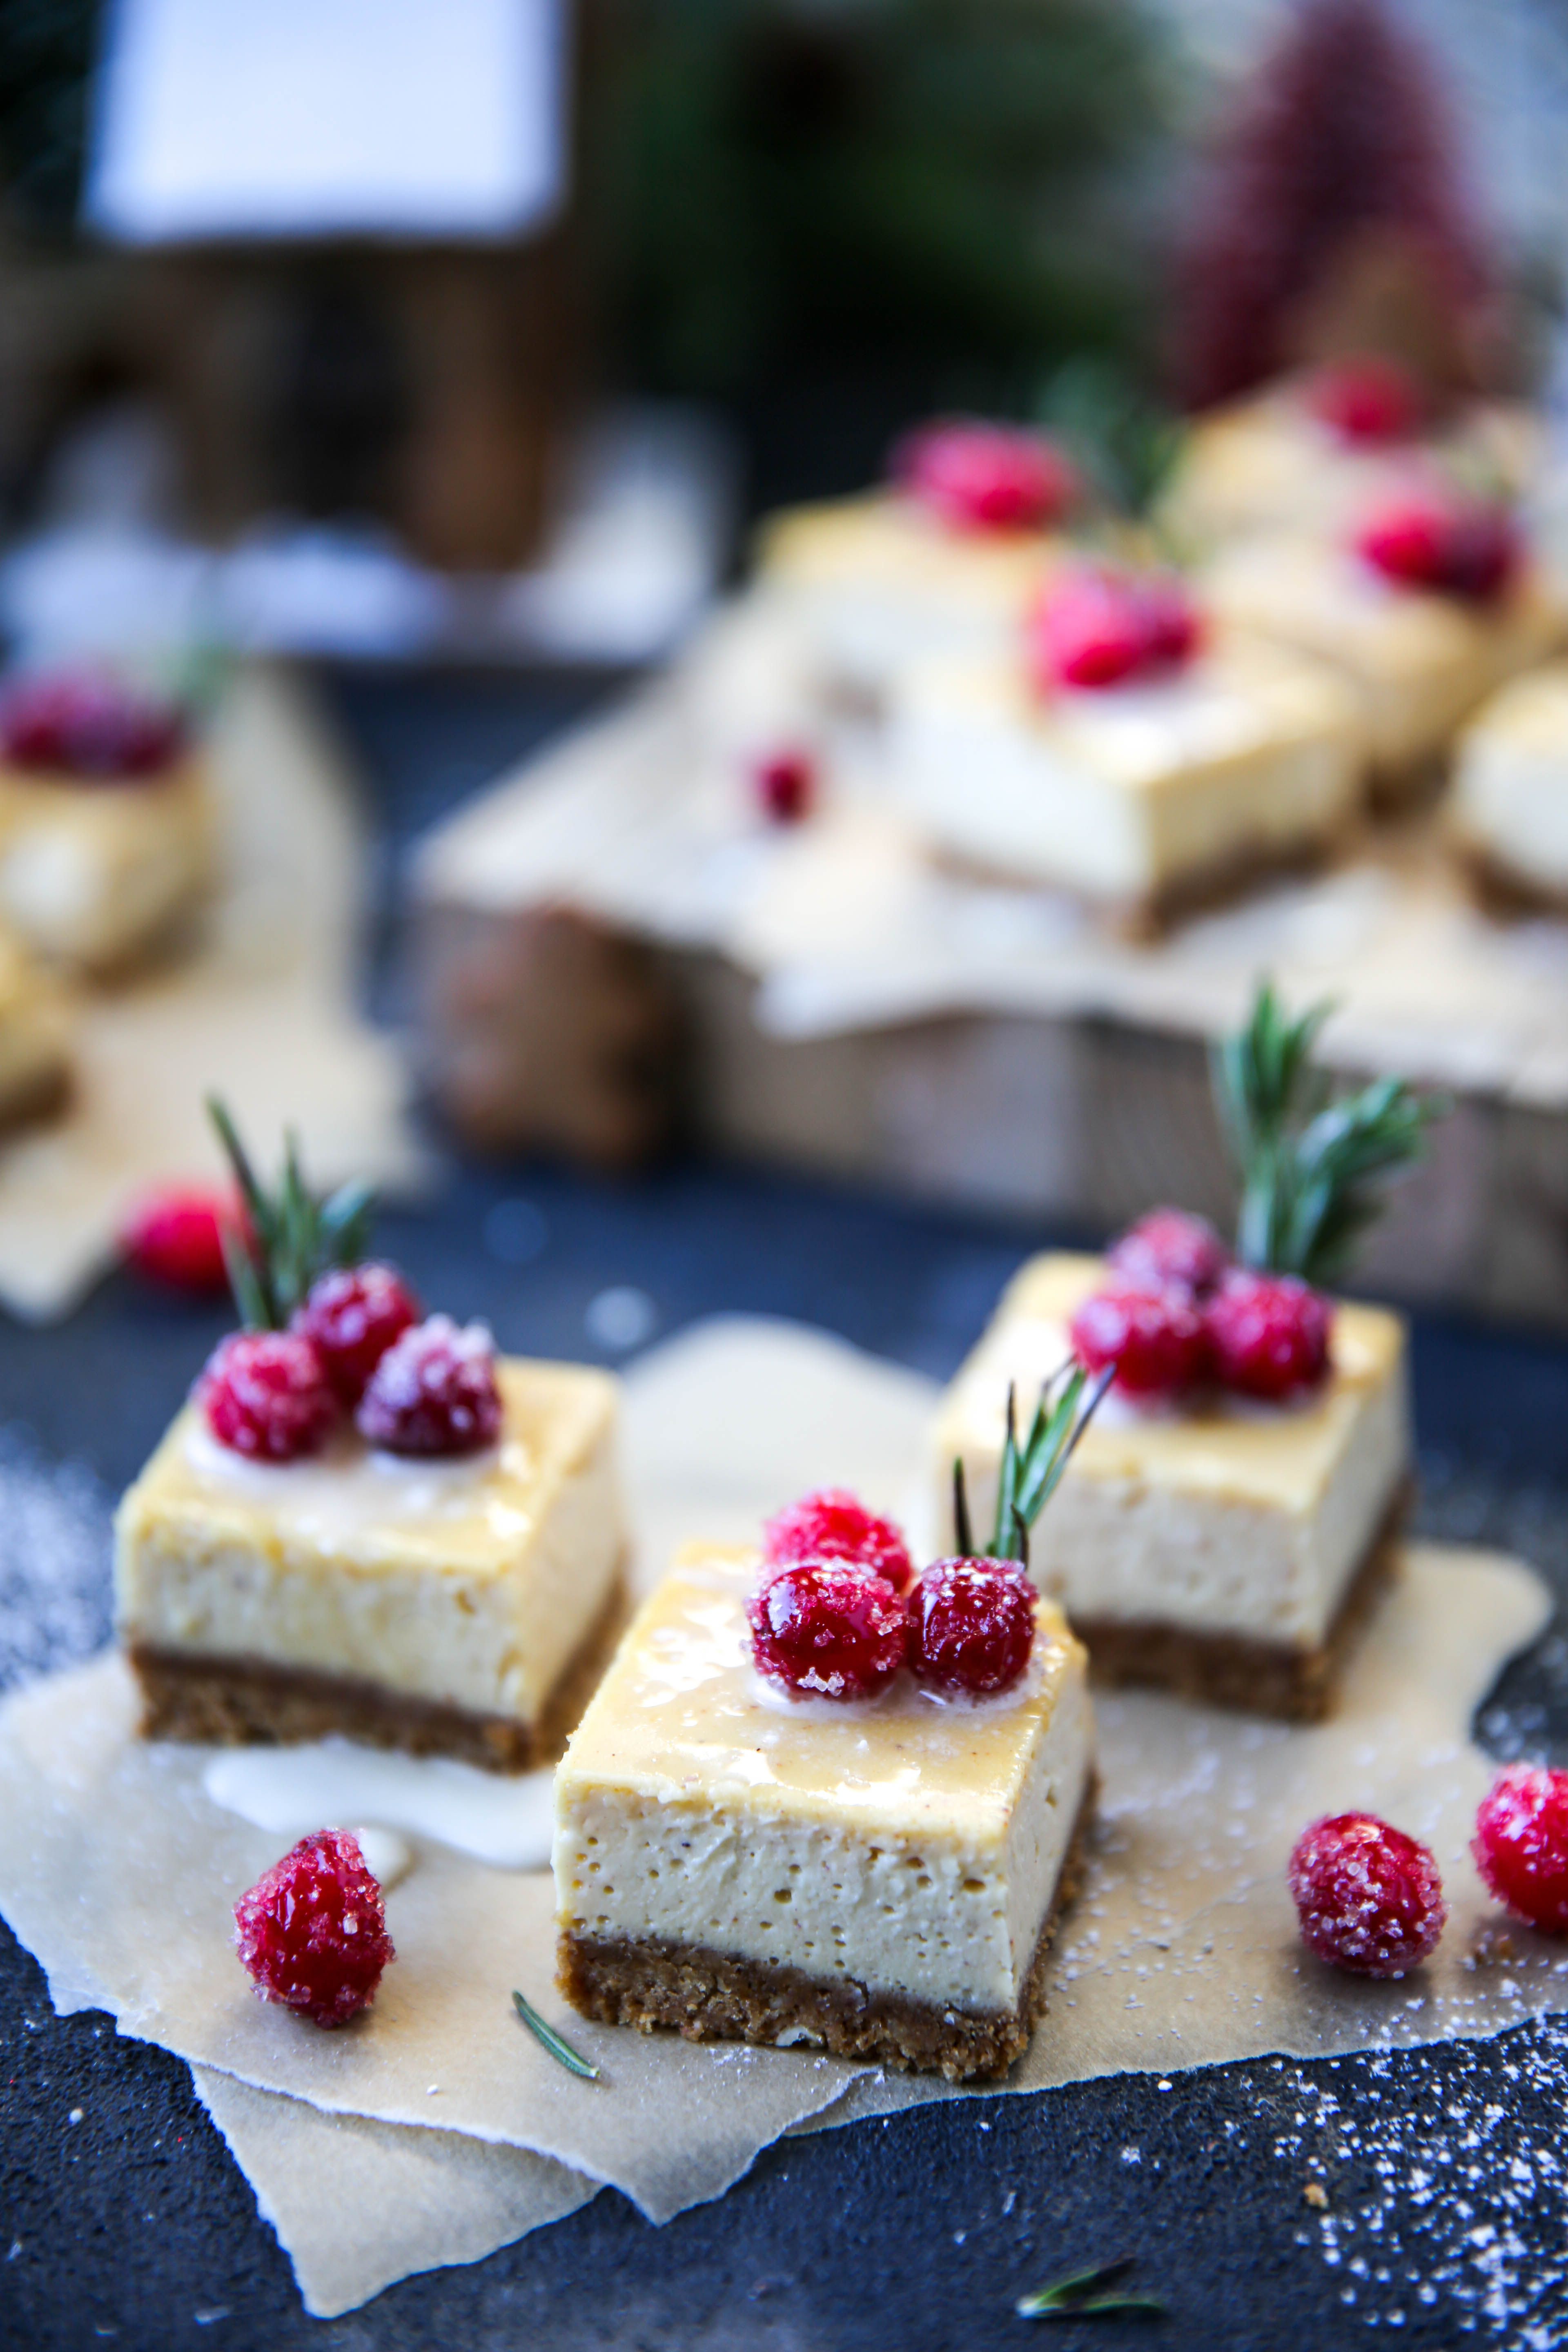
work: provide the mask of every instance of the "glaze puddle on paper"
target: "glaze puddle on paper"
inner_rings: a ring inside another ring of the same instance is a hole
[[[425,1838],[500,1870],[536,1872],[550,1863],[553,1769],[512,1776],[490,1773],[446,1758],[416,1758],[331,1738],[293,1747],[259,1747],[221,1751],[205,1766],[202,1787],[212,1802],[255,1826],[292,1841],[324,1826],[369,1826],[375,1851],[392,1870],[398,1863],[399,1838],[385,1843],[374,1833],[401,1832]],[[368,1864],[385,1886],[391,1883],[362,1834]],[[402,1869],[407,1868],[406,1848],[401,1848]]]

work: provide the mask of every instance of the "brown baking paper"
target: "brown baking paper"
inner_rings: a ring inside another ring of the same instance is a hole
[[[312,1172],[324,1183],[362,1173],[384,1185],[408,1185],[420,1167],[401,1119],[406,1087],[395,1041],[371,1029],[354,998],[366,847],[342,764],[300,685],[279,672],[240,670],[221,699],[210,740],[211,770],[219,807],[221,881],[189,952],[83,997],[73,1050],[72,1097],[62,1117],[9,1139],[0,1151],[0,1303],[23,1318],[44,1321],[67,1312],[115,1256],[117,1231],[132,1199],[161,1180],[220,1174],[222,1166],[202,1108],[206,1091],[220,1088],[245,1130],[268,1153],[287,1123],[300,1129]]]
[[[278,1843],[211,1808],[200,1787],[202,1752],[135,1741],[129,1680],[112,1657],[26,1690],[0,1710],[0,1909],[45,1965],[58,1998],[109,2007],[123,2032],[156,2040],[205,2067],[324,2110],[525,2147],[594,2181],[615,2182],[656,2220],[721,2190],[783,2130],[953,2094],[938,2081],[889,2079],[806,2053],[692,2046],[572,2019],[552,1994],[549,1881],[494,1874],[426,1846],[387,1905],[399,1957],[370,2016],[329,2036],[254,2000],[228,1945],[233,1896],[274,1856]],[[1025,2090],[1110,2072],[1177,2069],[1262,2052],[1321,2053],[1494,2032],[1538,2011],[1568,2007],[1568,1955],[1517,1928],[1505,1963],[1466,1966],[1490,1911],[1463,1850],[1489,1765],[1468,1742],[1469,1719],[1500,1665],[1546,1622],[1545,1588],[1527,1568],[1494,1555],[1417,1547],[1354,1664],[1337,1719],[1304,1731],[1126,1694],[1100,1700],[1103,1809],[1084,1895],[1065,1925],[1049,2017],[1006,2087]],[[628,1466],[647,1566],[676,1535],[743,1533],[782,1499],[827,1477],[859,1483],[873,1502],[896,1504],[916,1476],[931,1385],[811,1332],[736,1320],[704,1328],[657,1352],[628,1381]],[[1437,1847],[1454,1915],[1436,1962],[1403,1985],[1368,1986],[1322,1970],[1300,1951],[1281,1872],[1290,1841],[1316,1812],[1352,1804],[1384,1813]],[[297,2162],[316,2229],[354,2202],[337,2187],[332,2124],[257,2110],[258,2168]],[[496,2242],[497,2202],[514,2191],[530,2215],[550,2218],[529,2187],[489,2175],[453,2189],[452,2246]],[[518,1984],[605,2070],[597,2084],[566,2075],[521,2032],[507,2003]],[[374,2245],[331,2286],[336,2295],[384,2283],[386,2248]],[[395,2131],[384,2148],[393,2166],[423,2168],[430,2149],[403,2150]],[[286,2243],[299,2210],[262,2189]],[[260,2144],[292,2129],[298,2155],[283,2160]],[[244,2117],[222,2125],[245,2161]],[[356,2165],[378,2160],[374,2137],[356,2142]]]

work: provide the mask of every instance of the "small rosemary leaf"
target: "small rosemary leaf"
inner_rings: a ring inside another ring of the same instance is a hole
[[[512,1998],[518,2015],[541,2045],[568,2071],[582,2079],[599,2080],[600,2070],[579,2053],[547,2022],[519,1990],[513,1990]]]
[[[1066,2306],[1075,2306],[1086,2297],[1107,2288],[1128,2273],[1132,2266],[1132,2256],[1123,2256],[1109,2263],[1063,2276],[1021,2299],[1016,2306],[1019,2316],[1031,2317]]]
[[[226,1107],[217,1095],[207,1095],[206,1108],[243,1196],[247,1210],[261,1237],[270,1223],[268,1202]]]

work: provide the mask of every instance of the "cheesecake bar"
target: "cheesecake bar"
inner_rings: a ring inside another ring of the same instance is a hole
[[[156,775],[100,781],[21,769],[12,761],[0,762],[0,914],[38,951],[64,963],[98,971],[122,964],[157,942],[196,902],[209,877],[213,850],[213,818],[204,756],[191,749]]]
[[[1485,703],[1458,738],[1447,813],[1450,837],[1480,882],[1512,898],[1562,906],[1568,903],[1568,663],[1559,662],[1516,679]]]
[[[68,1004],[57,982],[13,933],[0,924],[0,1130],[57,1108],[64,1099],[69,1085],[70,1016]]]
[[[616,1464],[617,1391],[613,1378],[588,1368],[502,1359],[494,1366],[501,1415],[497,1443],[448,1459],[395,1454],[370,1444],[349,1423],[305,1459],[254,1460],[219,1442],[196,1402],[183,1410],[117,1513],[115,1568],[116,1625],[142,1689],[148,1736],[229,1742],[319,1738],[330,1732],[508,1770],[540,1765],[557,1754],[619,1629],[625,1538]]]
[[[1342,1660],[1386,1577],[1410,1475],[1411,1446],[1403,1324],[1394,1314],[1342,1301],[1333,1308],[1327,1378],[1298,1399],[1272,1402],[1208,1394],[1160,1405],[1139,1404],[1112,1392],[1081,1438],[1033,1542],[1031,1572],[1088,1644],[1096,1676],[1160,1685],[1209,1702],[1310,1720],[1328,1710]],[[992,1507],[1005,1429],[1001,1402],[1012,1383],[1026,1401],[1071,1353],[1070,1318],[1108,1276],[1101,1259],[1051,1253],[1027,1263],[1007,1288],[992,1324],[942,1400],[931,1433],[931,1471],[937,1507],[948,1527],[954,1461],[961,1460],[976,1517]]]
[[[1542,659],[1563,641],[1567,615],[1540,572],[1528,570],[1495,601],[1476,604],[1384,579],[1346,542],[1305,537],[1259,539],[1231,549],[1206,568],[1203,584],[1209,603],[1225,622],[1331,664],[1354,692],[1361,713],[1374,793],[1398,798],[1421,782],[1467,716],[1500,683]]]
[[[1069,1896],[1093,1786],[1093,1737],[1083,1650],[1051,1601],[1036,1600],[1033,1649],[1021,1679],[988,1698],[950,1698],[920,1685],[907,1671],[867,1700],[790,1697],[763,1679],[754,1662],[746,1606],[758,1565],[754,1553],[691,1547],[643,1607],[572,1739],[557,1774],[554,1853],[561,1988],[579,2011],[605,2022],[678,2029],[685,2037],[802,2046],[960,2079],[1001,2074],[1024,2047],[1045,2004],[1046,1957],[1058,1908]]]
[[[1037,687],[1016,653],[933,660],[902,674],[892,707],[889,768],[893,791],[937,848],[987,870],[1073,890],[1140,927],[1268,868],[1321,854],[1339,841],[1357,803],[1363,749],[1354,698],[1328,667],[1258,642],[1224,640],[1176,668],[1104,688]]]

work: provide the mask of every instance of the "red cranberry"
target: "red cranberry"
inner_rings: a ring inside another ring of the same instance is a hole
[[[122,1227],[121,1241],[127,1259],[140,1274],[168,1287],[199,1296],[221,1294],[228,1285],[222,1237],[225,1230],[240,1234],[246,1230],[243,1210],[237,1195],[222,1186],[168,1185],[147,1195],[132,1208]]]
[[[1055,445],[1039,434],[1005,425],[965,420],[934,422],[910,437],[895,458],[895,475],[906,490],[954,529],[982,531],[1037,530],[1058,519],[1077,498],[1078,479],[1073,467]]]
[[[110,782],[148,776],[169,766],[184,748],[185,730],[176,710],[154,704],[113,681],[93,677],[47,676],[18,681],[0,704],[0,747],[11,763],[26,771],[68,775],[81,781]]]
[[[1298,1278],[1235,1266],[1226,1276],[1204,1310],[1214,1369],[1224,1386],[1263,1400],[1279,1400],[1321,1381],[1329,1370],[1331,1307],[1327,1298]]]
[[[393,1268],[370,1262],[358,1266],[330,1271],[316,1281],[296,1319],[296,1327],[316,1344],[332,1387],[344,1405],[352,1410],[357,1404],[382,1358],[403,1332],[420,1320],[419,1302]]]
[[[748,1602],[754,1661],[760,1673],[795,1693],[842,1700],[865,1698],[886,1685],[905,1664],[909,1628],[906,1601],[880,1577],[846,1564],[823,1562],[789,1565],[768,1576]]]
[[[905,1538],[896,1524],[869,1511],[854,1495],[843,1489],[822,1489],[806,1496],[765,1523],[763,1560],[769,1566],[837,1559],[868,1571],[901,1592],[909,1584],[914,1571]]]
[[[494,1344],[488,1328],[476,1322],[460,1328],[449,1317],[437,1314],[405,1330],[378,1360],[355,1416],[360,1432],[372,1444],[399,1454],[424,1456],[462,1455],[495,1444],[500,1433],[503,1408],[496,1378]]]
[[[1116,1367],[1116,1387],[1128,1394],[1151,1397],[1178,1393],[1204,1379],[1209,1366],[1205,1318],[1189,1294],[1173,1287],[1152,1290],[1124,1280],[1111,1283],[1082,1302],[1069,1321],[1069,1334],[1077,1358],[1091,1373]]]
[[[337,1422],[339,1407],[315,1345],[298,1332],[260,1331],[236,1333],[220,1342],[198,1382],[198,1397],[213,1435],[233,1451],[254,1459],[280,1464],[318,1452]]]
[[[987,1559],[953,1559],[937,1562],[925,1570],[910,1598],[910,1665],[919,1679],[942,1689],[984,1695],[1008,1688],[1026,1670],[1032,1650],[1036,1621],[1034,1588],[1026,1573],[1016,1565]]]
[[[295,2009],[321,2027],[343,2024],[372,2003],[384,1968],[396,1955],[386,1927],[381,1888],[367,1867],[358,1841],[351,1832],[329,1829],[306,1836],[236,1903],[237,1948],[262,1999]]]
[[[1420,388],[1409,373],[1395,362],[1373,355],[1324,367],[1310,380],[1306,395],[1311,412],[1341,439],[1352,445],[1374,446],[1409,439],[1424,423],[1425,404]]]
[[[1514,521],[1506,508],[1479,501],[1420,493],[1380,510],[1361,531],[1356,545],[1364,562],[1398,585],[1446,593],[1478,604],[1496,601],[1517,573],[1521,551]]]
[[[1512,1911],[1550,1934],[1568,1934],[1568,1771],[1518,1763],[1503,1770],[1479,1809],[1472,1851],[1482,1877],[1490,1891]]]
[[[1426,1847],[1368,1813],[1349,1812],[1314,1822],[1300,1836],[1289,1861],[1289,1883],[1299,1911],[1303,1941],[1320,1958],[1351,1972],[1378,1978],[1400,1977],[1426,1958],[1436,1945],[1447,1915],[1436,1861]]]
[[[784,748],[759,759],[753,770],[753,783],[758,803],[763,815],[772,823],[784,825],[802,822],[812,813],[817,792],[817,764],[810,752],[801,748]]]
[[[1229,1251],[1211,1224],[1200,1216],[1168,1207],[1153,1209],[1123,1234],[1107,1254],[1107,1264],[1128,1281],[1151,1289],[1175,1288],[1204,1297],[1216,1286],[1231,1263]]]
[[[1027,621],[1027,640],[1032,669],[1041,688],[1105,688],[1178,667],[1196,652],[1202,636],[1198,615],[1181,583],[1161,574],[1137,575],[1101,566],[1081,566],[1069,571],[1049,585]]]

